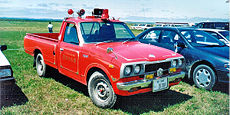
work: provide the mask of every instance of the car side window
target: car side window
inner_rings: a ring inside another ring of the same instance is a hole
[[[172,45],[178,41],[182,39],[180,37],[176,32],[172,31],[163,31],[161,39],[160,38],[160,43],[165,43],[172,44]]]
[[[65,32],[64,39],[63,41],[67,43],[75,44],[78,45],[79,43],[78,37],[77,34],[76,26],[74,24],[68,23],[66,26]]]
[[[217,33],[213,32],[206,32],[213,36],[217,38],[218,39],[222,39]]]
[[[150,40],[152,42],[158,42],[159,41],[159,37],[161,32],[161,30],[153,30],[151,31],[145,35],[142,39],[145,40]]]

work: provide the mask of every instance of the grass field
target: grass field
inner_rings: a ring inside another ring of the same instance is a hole
[[[52,71],[47,77],[38,77],[34,68],[33,67],[33,57],[25,53],[23,49],[23,39],[26,33],[31,33],[48,32],[47,28],[48,22],[18,21],[0,21],[0,45],[7,44],[9,50],[3,52],[11,63],[14,72],[14,76],[17,82],[17,86],[23,92],[17,96],[28,99],[24,102],[10,107],[5,107],[0,110],[0,114],[209,114],[229,114],[229,99],[228,88],[224,84],[220,88],[213,91],[208,91],[196,88],[195,86],[186,82],[183,82],[176,86],[171,87],[171,90],[165,93],[148,93],[126,97],[119,97],[119,100],[113,109],[102,109],[95,106],[91,101],[87,92],[87,87],[60,74],[56,71]],[[54,22],[54,32],[58,32],[62,22]],[[134,31],[135,35],[136,35],[142,31]]]

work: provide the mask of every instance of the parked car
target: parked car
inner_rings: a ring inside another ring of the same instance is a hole
[[[198,30],[202,30],[206,32],[207,32],[221,41],[227,45],[230,46],[229,33],[230,32],[226,30],[214,29],[206,29],[202,28]]]
[[[1,58],[0,63],[0,84],[3,85],[5,81],[6,82],[9,81],[14,81],[13,72],[11,66],[9,62],[2,52],[3,51],[7,49],[7,46],[5,45],[0,45],[0,60]]]
[[[135,41],[135,37],[126,24],[118,20],[113,19],[109,19],[108,9],[95,9],[93,16],[86,16],[86,18],[79,18],[69,17],[64,20],[61,27],[60,33],[28,33],[24,38],[24,51],[34,57],[34,64],[36,67],[37,72],[39,76],[45,76],[47,72],[47,66],[50,66],[56,69],[61,73],[83,84],[88,86],[88,92],[90,97],[94,104],[98,106],[98,107],[107,108],[113,107],[116,101],[117,97],[116,95],[127,96],[148,92],[156,92],[169,89],[172,85],[177,85],[186,74],[181,69],[184,62],[183,56],[167,49],[148,45]]]
[[[131,29],[141,30],[145,30],[153,27],[153,25],[151,24],[136,24],[133,26],[131,26]]]
[[[222,29],[230,31],[229,30],[229,22],[201,22],[197,24],[193,27],[199,28],[203,28],[218,29]]]
[[[180,28],[160,27],[156,27],[143,32],[137,36],[138,40],[143,43],[150,44],[166,48],[172,50],[181,54],[185,57],[186,65],[184,69],[187,73],[189,78],[191,78],[197,87],[202,88],[209,90],[212,89],[216,82],[220,82],[229,83],[229,76],[230,78],[229,71],[229,47],[224,44],[214,37],[207,33],[203,31],[192,28]]]
[[[146,30],[153,27],[153,25],[151,24],[145,24],[144,28],[143,26],[142,29],[142,30]]]
[[[131,26],[131,29],[142,30],[145,25],[146,24],[136,24],[133,26]]]

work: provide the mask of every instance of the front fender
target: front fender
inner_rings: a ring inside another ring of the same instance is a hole
[[[85,83],[86,86],[87,84],[87,75],[90,69],[92,68],[96,68],[101,69],[104,73],[105,71],[105,73],[107,76],[111,84],[112,82],[112,80],[110,76],[111,76],[111,75],[107,68],[104,66],[98,63],[93,63],[89,65],[86,67],[86,69],[84,73],[85,79],[84,83]]]

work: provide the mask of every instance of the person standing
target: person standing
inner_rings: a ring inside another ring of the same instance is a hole
[[[52,26],[51,22],[49,22],[48,27],[49,33],[53,33],[53,24]]]

